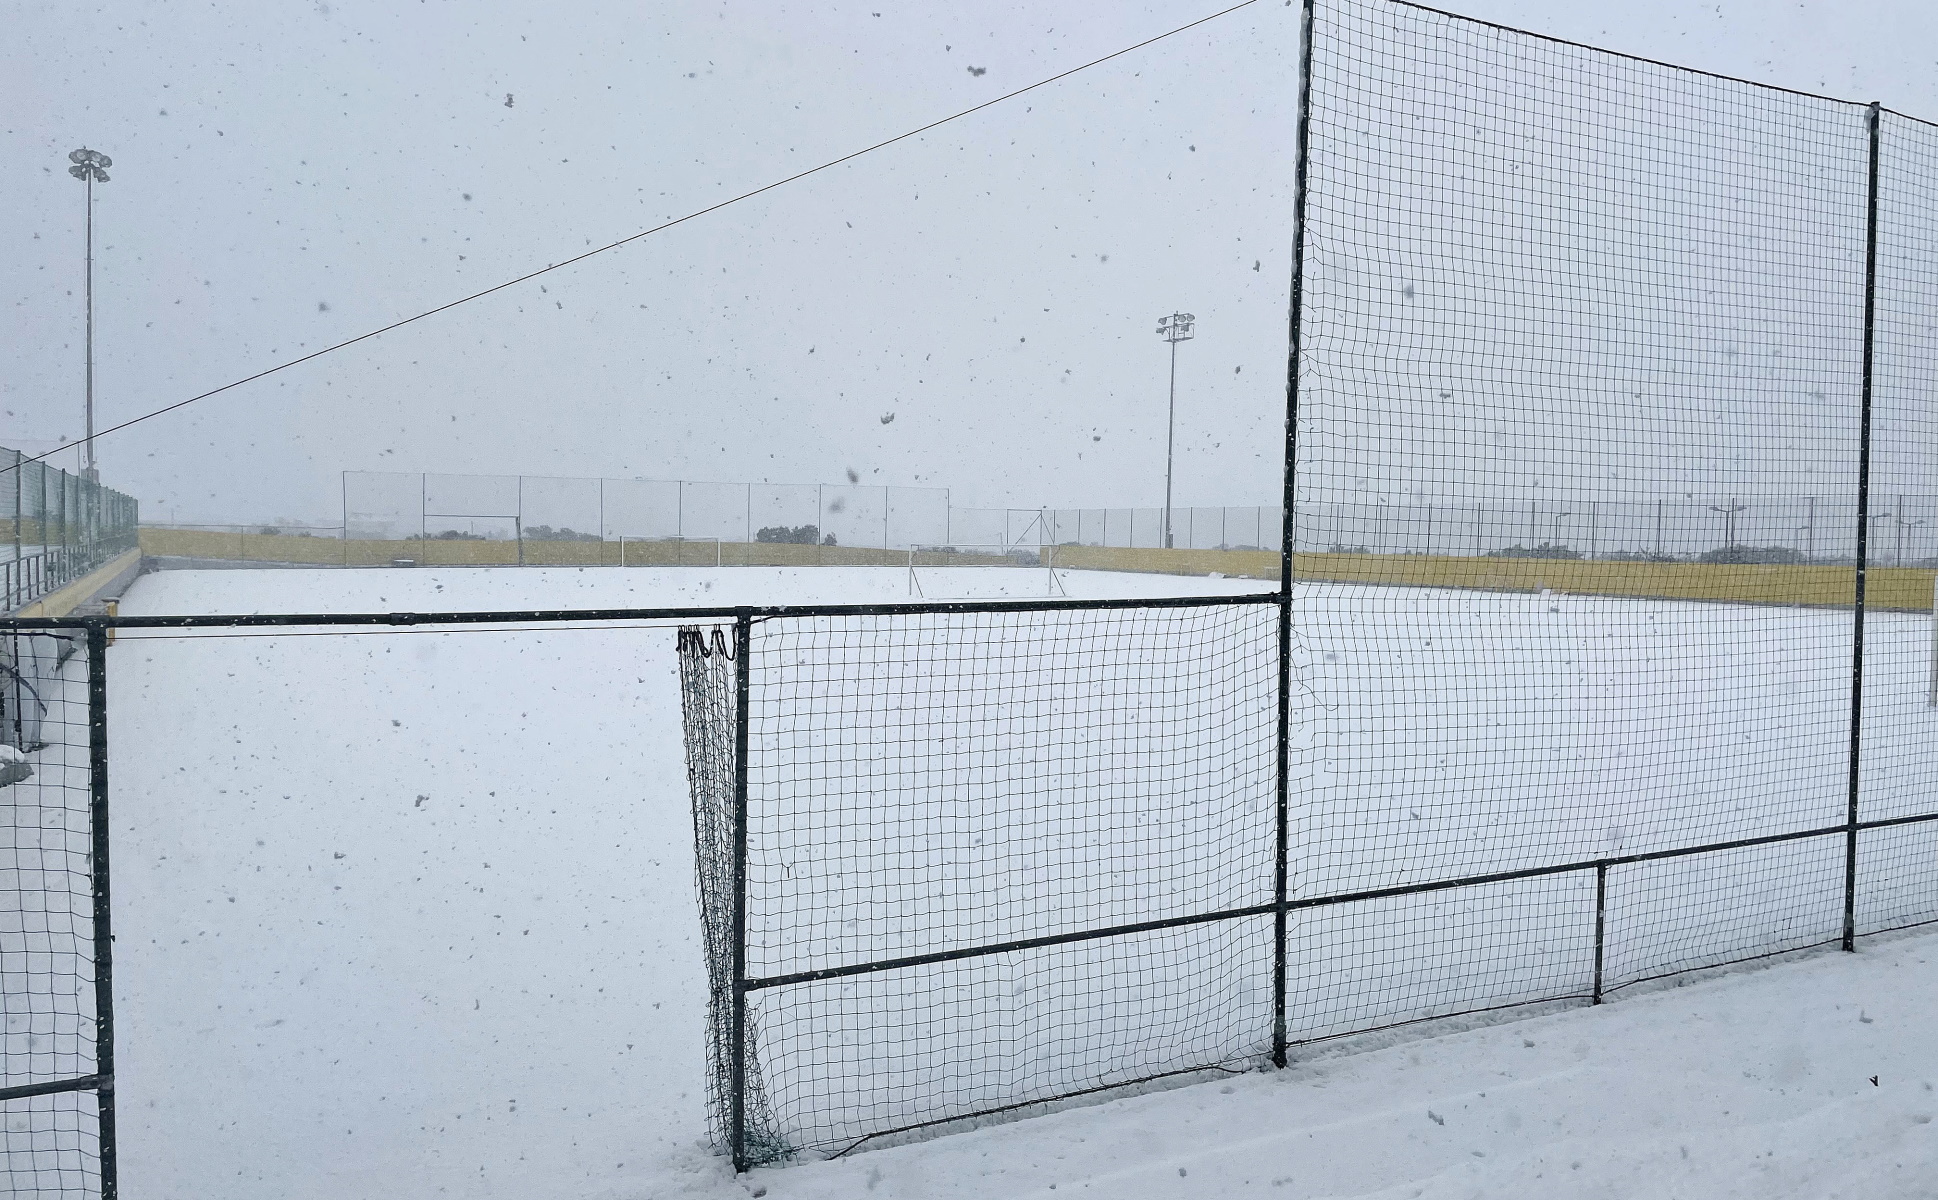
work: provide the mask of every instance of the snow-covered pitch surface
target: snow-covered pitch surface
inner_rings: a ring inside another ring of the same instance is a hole
[[[1931,1129],[1934,1037],[1917,1017],[1938,976],[1928,938],[1865,943],[1865,954],[1796,963],[1688,989],[1108,1104],[737,1181],[703,1147],[704,998],[671,625],[401,632],[124,634],[109,657],[122,1169],[129,1194],[208,1197],[560,1196],[910,1195],[1231,1195],[1649,1195],[1909,1195],[1938,1173]],[[168,572],[139,581],[123,613],[436,611],[909,599],[907,572],[864,569],[475,570]],[[1427,594],[1335,588],[1306,594],[1340,645],[1308,637],[1309,677],[1326,687],[1326,655],[1350,654],[1350,614],[1403,609]],[[1577,625],[1544,634],[1601,646],[1612,601],[1444,596],[1466,612],[1479,605]],[[1046,594],[1042,571],[919,571],[927,596]],[[1254,582],[1068,574],[1072,596],[1253,591]],[[1808,627],[1803,644],[1834,648],[1834,614],[1784,614]],[[1771,674],[1792,691],[1835,668],[1812,660]],[[1716,634],[1698,606],[1660,606],[1706,639]],[[1908,617],[1879,636],[1909,646],[1927,627]],[[1698,646],[1658,644],[1664,662],[1687,665]],[[1609,832],[1543,830],[1568,845]]]

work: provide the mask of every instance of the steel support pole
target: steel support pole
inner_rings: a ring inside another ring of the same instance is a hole
[[[1598,1005],[1604,1001],[1604,984],[1607,862],[1598,862],[1596,866],[1595,885],[1596,889],[1592,983],[1592,1003]]]
[[[112,935],[109,880],[110,846],[107,739],[107,697],[105,673],[108,630],[98,623],[87,626],[91,863],[93,934],[92,940],[96,1021],[95,1054],[96,1095],[98,1111],[98,1146],[102,1200],[115,1200],[118,1194],[118,1174],[114,1074],[115,1066],[112,973]]]
[[[748,769],[747,756],[749,720],[751,613],[743,608],[735,618],[735,724],[732,937],[732,1009],[730,1018],[729,1111],[731,1153],[735,1172],[743,1172],[749,1168],[746,1141],[746,905],[748,813]]]
[[[1855,906],[1860,780],[1866,592],[1868,563],[1869,503],[1874,367],[1881,106],[1873,102],[1868,109],[1869,146],[1858,469],[1857,539],[1854,590],[1852,679],[1842,949],[1854,952],[1856,931]]]
[[[1277,1068],[1286,1066],[1288,1041],[1287,980],[1289,869],[1289,739],[1292,635],[1293,535],[1302,342],[1303,282],[1308,181],[1315,0],[1305,0],[1302,7],[1300,86],[1297,126],[1285,429],[1279,593],[1277,608],[1277,720],[1275,734],[1275,817],[1272,1012],[1272,1061]]]
[[[85,292],[85,383],[84,422],[85,472],[91,478],[97,474],[94,453],[93,436],[94,420],[93,385],[93,317],[92,294],[92,168],[88,168],[88,173],[85,179],[86,193],[86,247]]]
[[[1173,548],[1172,527],[1172,505],[1173,457],[1175,426],[1175,373],[1177,340],[1170,340],[1170,395],[1167,422],[1167,450],[1165,500],[1162,547],[1169,549]]]

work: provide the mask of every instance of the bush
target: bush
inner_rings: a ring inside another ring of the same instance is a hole
[[[1335,543],[1330,545],[1327,552],[1335,554],[1365,554],[1370,553],[1369,547],[1363,545],[1355,546],[1348,546],[1341,544]]]
[[[1783,565],[1804,562],[1804,556],[1794,548],[1779,546],[1761,546],[1736,545],[1708,551],[1701,554],[1698,561],[1707,564],[1749,565],[1754,564]]]
[[[756,533],[755,540],[759,543],[790,544],[806,544],[811,545],[821,543],[820,531],[816,525],[810,524],[797,527],[777,526],[760,528]],[[831,535],[826,544],[833,544]]]
[[[544,524],[524,527],[522,536],[529,540],[586,541],[596,542],[604,540],[597,534],[575,531],[567,527],[554,528]]]
[[[434,540],[486,540],[483,535],[467,532],[463,532],[453,529],[449,529],[432,536]]]
[[[1567,546],[1543,541],[1539,546],[1527,547],[1517,545],[1492,552],[1494,557],[1578,560],[1584,556],[1580,553]]]
[[[1607,561],[1618,562],[1668,563],[1679,561],[1675,556],[1664,553],[1645,551],[1635,552],[1623,551],[1608,554],[1602,557]]]

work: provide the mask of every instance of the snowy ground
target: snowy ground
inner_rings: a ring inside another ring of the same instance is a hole
[[[124,634],[110,657],[123,1173],[130,1194],[170,1197],[584,1197],[790,1195],[990,1196],[1076,1190],[1115,1196],[1603,1195],[1912,1195],[1938,1172],[1932,1127],[1935,1038],[1920,1014],[1938,979],[1931,939],[1913,938],[1617,1003],[1157,1094],[734,1181],[703,1148],[701,1033],[704,994],[670,627],[329,635]],[[1837,614],[1663,604],[1671,634],[1607,638],[1636,602],[1493,598],[1513,623],[1457,616],[1406,642],[1351,624],[1424,601],[1418,591],[1334,589],[1332,616],[1306,644],[1306,679],[1343,725],[1381,712],[1338,690],[1349,673],[1381,680],[1389,722],[1418,734],[1434,702],[1418,666],[1478,654],[1548,670],[1556,704],[1621,706],[1664,680],[1690,691],[1690,708],[1651,718],[1670,730],[1700,718],[1734,736],[1774,717],[1832,737],[1835,712],[1811,698],[1836,672]],[[909,599],[907,571],[842,569],[167,572],[140,580],[122,612],[461,610]],[[1387,754],[1399,764],[1313,762],[1313,780],[1343,799],[1426,790],[1448,770],[1484,775],[1486,762],[1413,744]],[[1922,720],[1922,622],[1880,625],[1880,720],[1901,744]],[[1536,794],[1509,790],[1500,814],[1549,849],[1633,843],[1633,830],[1542,824]],[[919,571],[923,594],[1042,596],[1050,580],[1038,570]],[[1255,590],[1255,582],[1069,573],[1061,585],[1072,596]],[[1814,812],[1833,759],[1813,744],[1798,747],[1800,783],[1766,804]],[[1457,750],[1491,726],[1486,694],[1461,692],[1442,740]],[[1453,814],[1399,815],[1380,806],[1385,835],[1453,840]],[[1570,721],[1566,755],[1651,732]],[[1357,844],[1326,846],[1314,863],[1339,880],[1376,840],[1362,829]],[[1514,842],[1483,839],[1447,853],[1460,870],[1515,854]],[[1922,754],[1879,754],[1905,780],[1922,779]],[[1572,770],[1590,791],[1604,772],[1590,756]],[[1728,688],[1754,673],[1769,692],[1739,697]],[[1760,647],[1729,630],[1789,631]],[[1461,968],[1442,961],[1428,971],[1442,990]],[[1524,634],[1558,614],[1570,630]]]
[[[1259,1197],[1273,1200],[1633,1197],[1680,1200],[1929,1197],[1938,1193],[1938,1032],[1927,1017],[1938,978],[1938,939],[1928,935],[1867,943],[1860,954],[1819,957],[1581,1009],[1129,1099],[824,1163],[756,1172],[749,1179],[775,1200],[861,1196],[932,1200],[996,1197]],[[665,1194],[726,1198],[737,1194],[701,1165]]]

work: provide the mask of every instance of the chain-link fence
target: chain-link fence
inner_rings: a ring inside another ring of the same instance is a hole
[[[135,498],[9,449],[0,449],[0,559],[0,611],[13,611],[102,565],[116,554],[135,547],[139,514]]]

